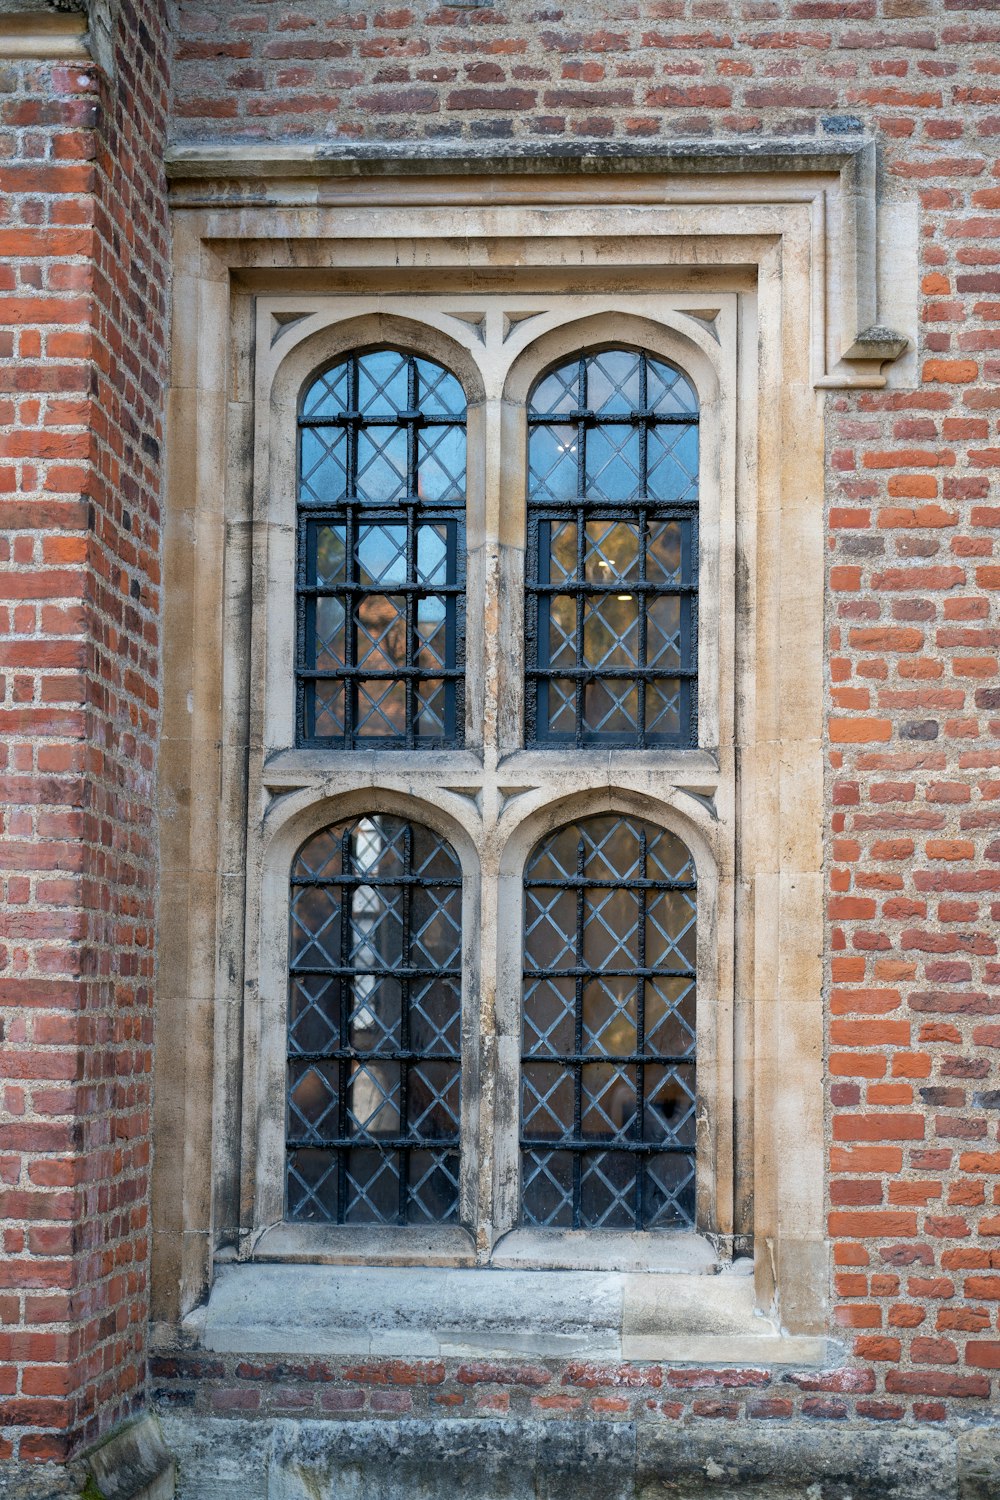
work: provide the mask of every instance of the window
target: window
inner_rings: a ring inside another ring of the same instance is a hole
[[[425,827],[395,818],[374,815],[331,826],[312,836],[298,852],[291,877],[287,1120],[287,1212],[289,1219],[347,1224],[400,1224],[449,1222],[457,1209],[460,1070],[461,870],[449,845]]]
[[[540,842],[529,859],[525,877],[522,1096],[522,1197],[524,1222],[541,1227],[644,1229],[693,1225],[695,1216],[696,876],[689,853],[679,839],[650,823],[605,815],[566,825]]]
[[[581,1231],[602,1265],[628,1263],[630,1237],[729,1233],[731,1105],[720,1037],[732,1002],[720,992],[719,877],[730,829],[711,802],[720,783],[717,756],[698,742],[719,725],[718,621],[719,427],[712,349],[652,319],[623,319],[625,338],[606,337],[616,320],[603,316],[591,343],[565,318],[536,338],[490,320],[460,340],[397,319],[398,343],[380,344],[359,319],[331,357],[317,336],[289,362],[283,412],[297,438],[274,482],[295,520],[293,558],[279,529],[269,597],[281,640],[281,578],[295,584],[295,684],[268,659],[265,780],[270,789],[262,891],[262,986],[283,995],[280,1036],[265,1027],[255,1210],[268,1252],[496,1264],[572,1264]]]
[[[601,809],[551,829],[523,856],[519,1077],[495,1080],[519,1098],[517,1225],[545,1230],[691,1229],[696,1223],[697,877],[685,841],[656,822],[651,806],[642,817]],[[462,1130],[462,1035],[461,866],[447,839],[416,820],[364,807],[359,816],[319,828],[296,851],[291,876],[285,1213],[290,1222],[406,1227],[459,1221],[463,1168],[484,1144]],[[607,347],[576,352],[538,375],[521,415],[527,432],[525,615],[527,622],[525,741],[546,747],[553,771],[572,787],[589,745],[638,750],[696,745],[699,408],[694,386],[676,365],[639,348]],[[462,744],[467,402],[461,383],[442,363],[400,349],[377,348],[343,357],[307,382],[297,421],[299,742],[332,750],[459,749]],[[478,774],[480,798],[492,779],[486,766]]]
[[[527,732],[529,740],[550,744],[684,745],[697,743],[698,404],[693,388],[678,370],[637,350],[609,349],[572,359],[546,375],[534,389],[529,410],[527,634],[528,655]]]
[[[883,350],[851,346],[862,328],[905,311],[875,247],[908,242],[905,214],[876,235],[871,150],[824,143],[822,155],[776,152],[742,175],[721,160],[609,165],[602,173],[498,162],[485,197],[481,175],[428,161],[319,166],[325,180],[289,179],[283,164],[221,165],[219,155],[188,153],[174,182],[176,305],[171,422],[191,440],[172,447],[165,553],[164,735],[160,761],[164,879],[160,977],[165,1045],[158,1049],[157,1296],[167,1318],[196,1304],[210,1280],[212,1254],[335,1261],[387,1256],[378,1245],[409,1239],[400,1259],[437,1264],[514,1263],[563,1262],[562,1238],[595,1244],[605,1232],[523,1226],[520,1181],[524,875],[533,850],[560,826],[613,814],[676,834],[698,870],[696,1229],[741,1244],[754,1233],[760,1305],[779,1287],[785,1326],[822,1328],[828,1272],[824,1242],[821,967],[823,960],[823,509],[825,392],[881,382],[905,386],[910,366],[879,371]],[[447,842],[462,865],[463,964],[458,1222],[420,1227],[285,1220],[289,878],[299,849],[326,826],[380,816],[422,825]],[[698,484],[696,745],[650,745],[525,735],[539,659],[525,663],[527,546],[528,406],[549,372],[615,348],[677,369],[697,394]],[[310,672],[296,619],[300,418],[316,379],[348,360],[388,349],[439,366],[462,385],[468,446],[467,557],[464,742],[425,748],[423,736],[309,737],[294,672]],[[875,286],[893,288],[889,306],[874,307]]]
[[[351,356],[320,375],[305,393],[299,419],[298,742],[325,745],[439,746],[461,744],[463,723],[465,496],[465,398],[458,380],[434,362],[387,349]]]

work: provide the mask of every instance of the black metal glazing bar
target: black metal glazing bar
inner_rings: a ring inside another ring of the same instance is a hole
[[[402,887],[402,930],[404,969],[410,966],[412,954],[412,886],[410,880],[412,873],[412,829],[407,823],[403,838],[403,865],[404,883]],[[403,1225],[407,1222],[409,1185],[409,1152],[402,1146],[399,1153],[398,1202],[398,1222]],[[400,1061],[399,1086],[399,1112],[400,1134],[405,1138],[409,1133],[409,1062]],[[402,1050],[410,1051],[410,1014],[411,988],[408,973],[401,980],[400,1015],[400,1035]]]
[[[374,888],[381,886],[390,886],[417,885],[422,887],[430,885],[435,888],[460,889],[462,884],[461,879],[435,875],[432,881],[428,882],[422,875],[412,875],[406,876],[395,874],[391,876],[371,876],[365,880],[365,884]],[[326,876],[293,876],[290,883],[296,887],[333,886],[355,884],[357,876],[343,874]]]
[[[290,1152],[304,1149],[314,1149],[335,1151],[355,1149],[359,1147],[388,1151],[419,1150],[434,1156],[445,1156],[453,1153],[459,1144],[458,1136],[440,1136],[428,1141],[400,1135],[382,1135],[363,1131],[345,1138],[312,1136],[297,1138],[289,1138],[286,1142],[286,1151]]]
[[[653,1054],[648,1051],[643,1052],[604,1054],[591,1051],[580,1053],[564,1052],[566,1053],[538,1051],[526,1053],[521,1061],[538,1062],[567,1065],[605,1063],[623,1067],[643,1062],[678,1065],[695,1063],[694,1052],[679,1054]],[[599,970],[600,977],[606,977],[606,971]],[[591,977],[596,977],[596,971],[591,971]]]
[[[344,1139],[348,1131],[348,1092],[351,1074],[350,1062],[346,1057],[338,1061],[338,1135]],[[356,885],[346,887],[347,901],[340,900],[340,962],[345,977],[350,956],[352,897]],[[354,992],[353,983],[344,977],[340,977],[338,985],[339,993],[339,1021],[341,1043],[346,1046],[350,1033],[350,1015],[353,1009]],[[337,1163],[337,1223],[345,1223],[347,1214],[347,1150],[339,1153]],[[351,843],[352,828],[346,827],[341,835],[341,868],[347,881],[354,876]]]
[[[586,970],[584,963],[584,952],[586,887],[584,883],[586,852],[582,835],[578,841],[577,858],[578,883],[576,905],[575,953],[578,971],[574,979],[575,1012],[574,1017],[574,1044],[576,1054],[582,1054],[584,1045],[583,995]],[[579,1062],[572,1067],[574,1092],[573,1115],[573,1136],[578,1139],[582,1133],[582,1108],[583,1064]],[[573,1229],[580,1229],[582,1202],[582,1175],[580,1158],[573,1158]]]
[[[575,651],[577,663],[585,661],[584,628],[584,596],[582,592],[585,578],[586,554],[585,513],[581,505],[586,496],[587,426],[584,414],[587,400],[587,360],[581,355],[578,367],[578,396],[579,410],[576,423],[577,443],[577,489],[576,538],[577,544],[575,602]],[[577,746],[582,744],[585,703],[585,682],[579,679],[574,686],[575,733]]]
[[[630,877],[626,882],[588,877],[581,880],[578,875],[535,879],[526,876],[524,883],[526,888],[550,888],[555,889],[572,888],[582,884],[592,890],[617,890],[625,886],[630,889],[644,888],[658,890],[696,890],[696,881],[666,878],[660,879],[645,877]]]
[[[638,961],[635,992],[636,1014],[636,1050],[639,1055],[636,1064],[636,1087],[635,1136],[637,1143],[645,1140],[645,985],[644,972],[647,966],[646,943],[647,886],[640,882],[637,891],[638,904],[637,957]],[[645,1227],[644,1197],[644,1171],[641,1166],[636,1174],[636,1224],[641,1229]],[[639,842],[642,882],[647,879],[647,837],[645,827],[639,827]]]
[[[423,977],[454,977],[461,973],[460,967],[446,968],[412,968],[364,967],[348,963],[346,969],[329,965],[318,966],[294,965],[291,970],[292,974],[297,977],[305,975],[327,975],[336,976],[344,974],[360,977],[385,977],[395,979],[405,978],[411,981]]]
[[[330,1061],[344,1059],[363,1061],[419,1061],[428,1059],[437,1062],[460,1062],[459,1055],[449,1052],[431,1052],[411,1049],[385,1048],[377,1045],[368,1049],[346,1046],[316,1051],[296,1051],[289,1055],[289,1060],[298,1063],[306,1063],[312,1061]],[[396,977],[387,971],[380,977]]]
[[[529,411],[527,418],[529,426],[560,425],[583,423],[590,427],[607,425],[656,426],[698,426],[700,414],[695,410],[690,412],[668,413],[653,410],[635,409],[626,413],[600,413],[582,407],[566,413],[542,413]],[[328,419],[324,422],[314,422],[307,425],[330,425]]]
[[[590,1152],[613,1154],[620,1152],[632,1155],[651,1157],[666,1154],[692,1155],[692,1147],[674,1142],[639,1142],[615,1135],[604,1137],[594,1135],[586,1138],[527,1136],[522,1136],[521,1145],[524,1150],[554,1152],[586,1153]]]

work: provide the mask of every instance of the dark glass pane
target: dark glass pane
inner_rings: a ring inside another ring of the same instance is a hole
[[[640,649],[639,628],[640,606],[636,596],[629,594],[586,598],[583,633],[584,657],[588,666],[596,667],[633,668],[640,664]]]
[[[678,370],[637,350],[611,349],[574,357],[539,381],[529,407],[527,619],[527,736],[530,741],[645,746],[695,743],[698,447],[698,405],[693,386]]]
[[[305,395],[300,418],[299,618],[297,656],[299,740],[347,748],[378,742],[386,747],[461,745],[464,727],[465,397],[457,378],[433,362],[385,349],[350,357],[316,379]]]
[[[538,426],[532,428],[529,441],[529,495],[535,499],[563,500],[575,497],[577,492],[579,452],[576,429],[568,426]]]
[[[585,1153],[582,1158],[580,1177],[580,1228],[631,1229],[635,1225],[634,1196],[639,1162],[621,1152]]]
[[[413,1150],[409,1157],[408,1187],[411,1223],[444,1223],[458,1221],[458,1190],[459,1158],[456,1152]]]
[[[651,357],[647,357],[648,404],[657,415],[686,414],[696,415],[698,411],[697,396],[691,383],[679,370]]]
[[[532,410],[542,416],[564,416],[578,409],[581,399],[579,395],[579,366],[577,361],[573,361],[544,377],[536,387],[532,397]]]
[[[348,409],[349,402],[348,364],[340,364],[320,376],[311,387],[303,400],[302,413],[304,418],[334,417]]]
[[[290,1218],[356,1223],[422,1223],[452,1220],[457,1214],[460,1087],[461,871],[453,849],[431,830],[380,814],[339,824],[318,832],[300,849],[292,868],[286,1125],[288,1146],[287,1213]]]
[[[550,600],[548,611],[547,665],[554,667],[572,668],[576,663],[576,624],[577,606],[576,599],[571,596],[557,595]]]
[[[562,522],[556,523],[542,522],[539,529],[546,535],[539,560],[547,565],[547,572],[540,576],[540,581],[558,584],[577,575],[577,529],[574,522]]]
[[[586,543],[584,577],[589,581],[604,584],[638,578],[639,549],[637,528],[633,524],[604,520],[588,522],[586,526]]]
[[[466,404],[464,392],[459,381],[444,368],[428,360],[418,358],[415,362],[417,375],[417,401],[420,410],[427,416],[464,418]]]
[[[636,1016],[637,1012],[636,982],[630,975],[615,975],[585,980],[583,984],[582,1009],[584,1051],[595,1055],[624,1056],[635,1052],[637,1044]]]
[[[590,737],[601,735],[631,736],[636,733],[638,726],[638,695],[634,681],[619,679],[599,679],[586,684],[584,695],[584,710],[583,719],[585,732]]]
[[[573,1156],[570,1152],[526,1150],[522,1158],[522,1203],[525,1222],[542,1227],[561,1228],[574,1227]]]
[[[649,437],[648,472],[648,493],[651,498],[663,501],[694,499],[697,494],[698,456],[698,428],[672,426],[660,429],[652,428]]]
[[[522,1208],[525,1223],[553,1227],[650,1228],[694,1223],[696,916],[693,864],[688,850],[677,836],[639,820],[608,814],[564,826],[544,838],[528,860],[525,877],[521,1100]],[[661,1170],[660,1154],[672,1157]]]

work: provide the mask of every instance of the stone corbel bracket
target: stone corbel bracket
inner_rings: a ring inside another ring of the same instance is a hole
[[[809,319],[814,384],[819,388],[878,387],[888,384],[885,368],[899,362],[890,383],[909,383],[913,360],[899,358],[915,347],[917,310],[916,204],[878,199],[875,143],[859,136],[772,142],[679,142],[652,150],[591,145],[579,152],[538,144],[498,158],[467,145],[451,153],[436,144],[344,146],[328,143],[193,142],[173,144],[166,157],[173,209],[199,213],[204,238],[228,237],[229,226],[264,239],[324,237],[336,210],[395,208],[401,211],[543,209],[554,217],[596,202],[620,204],[630,234],[646,227],[676,245],[704,234],[763,238],[794,234],[808,243],[811,301],[801,314]]]

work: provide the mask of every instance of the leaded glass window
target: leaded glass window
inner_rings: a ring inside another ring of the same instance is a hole
[[[549,372],[535,387],[529,406],[528,540],[526,578],[527,742],[549,745],[687,746],[697,744],[698,403],[693,386],[677,368],[645,353],[621,348],[579,355]]]
[[[396,1225],[453,1222],[458,1213],[461,972],[461,871],[454,850],[432,830],[400,818],[374,814],[329,826],[311,837],[298,852],[292,868],[286,1126],[286,1217],[295,1221]]]
[[[542,840],[529,858],[525,873],[521,1110],[522,1211],[525,1224],[555,1228],[647,1229],[693,1225],[695,1212],[696,1024],[696,875],[688,849],[677,836],[643,820],[608,814],[566,825]]]
[[[351,356],[320,375],[306,391],[299,418],[297,644],[297,720],[299,743],[346,747],[427,748],[461,745],[463,736],[464,694],[466,399],[459,381],[439,364],[383,348]]]

